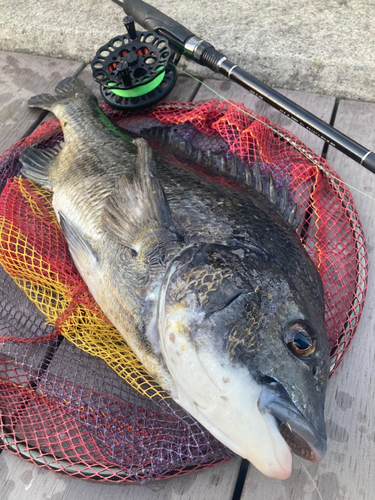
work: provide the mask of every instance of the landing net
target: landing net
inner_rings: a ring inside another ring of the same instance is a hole
[[[73,264],[50,203],[50,194],[20,176],[19,154],[29,145],[43,149],[58,144],[63,138],[59,122],[51,119],[31,135],[14,145],[0,157],[0,283],[2,292],[0,306],[0,433],[4,448],[26,460],[45,468],[79,477],[104,481],[146,481],[174,476],[212,466],[230,459],[231,453],[167,395],[150,377],[117,331],[102,313],[89,293]],[[106,105],[101,108],[116,124],[141,135],[143,130],[170,126],[193,147],[204,151],[223,154],[230,160],[234,157],[252,167],[257,161],[264,175],[271,171],[278,187],[287,179],[292,200],[297,201],[301,221],[297,232],[322,276],[325,292],[326,321],[330,341],[332,374],[340,364],[355,334],[363,307],[367,284],[367,254],[362,228],[349,190],[327,163],[301,143],[294,135],[242,106],[214,100],[206,103],[165,103],[146,111],[131,114],[118,112]]]

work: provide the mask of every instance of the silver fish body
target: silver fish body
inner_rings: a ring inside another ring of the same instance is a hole
[[[268,197],[249,187],[235,188],[217,184],[207,175],[197,175],[166,159],[162,153],[155,154],[155,168],[150,148],[144,139],[132,140],[112,125],[99,109],[95,98],[79,80],[69,78],[60,83],[55,96],[43,95],[31,99],[28,104],[53,111],[63,126],[65,144],[61,150],[26,150],[21,157],[24,175],[53,192],[53,206],[68,243],[74,262],[98,304],[140,359],[148,371],[171,396],[229,448],[249,460],[266,475],[284,479],[291,473],[291,450],[309,460],[319,461],[326,451],[324,403],[329,367],[328,340],[325,328],[323,290],[318,273],[291,225],[278,211],[275,204],[276,197],[285,205],[286,193],[277,193],[271,179],[260,181],[260,174],[255,174],[254,184],[262,182]]]

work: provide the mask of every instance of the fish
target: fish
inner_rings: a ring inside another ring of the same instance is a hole
[[[121,334],[153,378],[179,404],[230,450],[247,459],[266,476],[281,479],[289,478],[292,467],[292,452],[312,462],[320,461],[326,452],[327,442],[324,418],[324,403],[329,370],[329,348],[324,316],[324,291],[319,273],[296,233],[296,206],[290,204],[287,185],[276,187],[272,175],[262,176],[258,166],[232,169],[225,183],[217,182],[217,177],[227,175],[217,169],[194,162],[187,150],[183,160],[172,161],[161,140],[131,136],[114,125],[100,109],[96,98],[78,78],[69,77],[58,84],[54,95],[44,94],[30,98],[28,105],[52,111],[60,121],[64,136],[63,146],[46,149],[26,148],[20,157],[23,176],[52,192],[52,204],[75,265],[100,308]]]

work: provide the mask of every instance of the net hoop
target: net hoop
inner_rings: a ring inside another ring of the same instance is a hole
[[[227,156],[235,154],[243,161],[250,161],[250,151],[256,151],[261,156],[263,173],[267,173],[267,169],[274,168],[279,172],[281,166],[275,161],[269,161],[274,151],[279,148],[281,155],[287,154],[290,162],[303,168],[312,170],[310,188],[313,209],[310,215],[310,227],[317,226],[316,234],[307,233],[303,236],[306,247],[319,270],[325,285],[327,321],[329,325],[331,357],[331,376],[338,367],[352,342],[363,309],[367,288],[368,262],[365,240],[358,214],[348,188],[326,162],[303,144],[293,134],[237,104],[225,103],[216,100],[205,103],[164,103],[146,111],[134,113],[117,111],[104,104],[102,109],[116,125],[128,127],[138,121],[151,121],[154,126],[157,121],[160,125],[192,126],[211,141],[223,140],[228,146]],[[143,474],[133,474],[130,469],[108,463],[81,462],[77,459],[61,458],[38,445],[31,445],[4,422],[8,417],[0,396],[0,408],[2,417],[1,434],[4,448],[26,460],[48,469],[79,477],[109,482],[141,482],[168,477],[206,468],[228,460],[232,457],[224,447],[217,447],[217,456],[202,456],[200,462],[181,464],[175,467],[170,466],[157,475],[152,465],[143,465]],[[18,175],[19,167],[18,159],[23,149],[31,145],[57,144],[63,138],[58,120],[51,120],[40,127],[31,135],[15,144],[0,156],[0,188],[6,192],[12,182],[7,180]],[[321,224],[321,214],[317,207],[319,196],[329,196],[333,204],[323,208],[327,211],[340,211],[340,228],[345,227],[345,234],[334,233],[338,226],[329,219],[327,228]],[[18,338],[10,336],[2,339],[2,345],[24,344],[25,348],[32,344],[57,342],[61,331],[61,327],[38,338]],[[350,254],[349,263],[352,272],[347,275],[340,274],[342,270],[339,264],[333,269],[324,262],[331,254],[338,255],[340,244]],[[332,290],[338,276],[351,282],[343,287],[343,295],[338,303]],[[44,396],[48,399],[54,397],[50,403],[71,416],[71,408],[62,407],[60,400],[51,391]],[[333,250],[327,245],[328,250],[320,247],[316,240],[323,237],[330,242],[336,237],[338,242]],[[338,304],[346,304],[345,314],[341,314],[339,327],[336,319]],[[1,372],[0,385],[17,384]],[[26,365],[15,359],[11,369],[24,369]],[[5,367],[10,357],[2,351],[1,356]],[[292,196],[297,197],[299,192],[292,180]],[[83,416],[78,416],[76,422],[87,424]],[[101,444],[104,440],[95,434],[94,438]],[[279,162],[285,166],[286,161],[283,156]],[[291,169],[285,169],[288,176]],[[259,141],[264,137],[264,144]]]

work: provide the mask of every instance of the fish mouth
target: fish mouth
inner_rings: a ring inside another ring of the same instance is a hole
[[[307,420],[294,404],[285,390],[276,380],[266,377],[269,380],[263,386],[261,395],[258,401],[259,410],[263,413],[267,412],[273,416],[278,424],[279,432],[290,448],[293,453],[311,462],[319,462],[325,455],[327,448],[327,439],[324,430],[324,436]],[[325,429],[323,422],[322,428]]]

